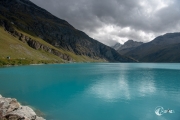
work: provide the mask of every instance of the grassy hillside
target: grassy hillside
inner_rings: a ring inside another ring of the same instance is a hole
[[[26,44],[22,42],[8,33],[9,32],[4,31],[4,30],[1,26],[0,29],[0,60],[4,62],[4,64],[6,63],[10,64],[15,62],[15,64],[19,61],[27,61],[25,62],[26,64],[33,63],[42,63],[46,61],[47,62],[65,62],[62,59],[56,56],[43,51],[36,50],[30,47]],[[11,59],[7,61],[7,57],[9,56]],[[13,60],[14,62],[12,62]]]
[[[49,53],[42,50],[36,50],[27,45],[29,44],[24,43],[17,38],[13,36],[6,31],[5,32],[4,28],[0,27],[0,66],[5,65],[10,65],[23,64],[27,64],[46,63],[62,63],[67,62],[55,55]],[[63,53],[65,53],[72,57],[75,63],[76,62],[84,62],[86,61],[93,62],[104,61],[102,60],[94,60],[90,58],[83,56],[79,56],[65,50],[59,49],[51,45],[39,38],[35,37],[32,36],[20,31],[17,32],[20,32],[45,45],[49,47],[57,50]],[[10,60],[7,59],[7,57],[10,57]]]

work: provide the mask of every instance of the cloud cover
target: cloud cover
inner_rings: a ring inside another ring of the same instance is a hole
[[[29,0],[41,7],[47,10],[56,16],[67,21],[76,28],[85,32],[91,37],[101,42],[111,46],[117,42],[123,43],[128,40],[131,39],[138,41],[147,42],[153,39],[157,36],[169,32],[180,32],[180,1],[176,0]]]

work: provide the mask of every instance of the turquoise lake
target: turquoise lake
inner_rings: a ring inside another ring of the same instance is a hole
[[[5,97],[15,98],[23,104],[31,106],[43,112],[47,120],[180,120],[180,64],[173,63],[169,64],[141,63],[91,63],[83,64],[64,64],[42,65],[21,66],[0,68],[0,94]],[[165,110],[170,109],[175,111],[175,113],[165,113],[160,116],[155,114],[155,108],[158,106],[162,106]]]

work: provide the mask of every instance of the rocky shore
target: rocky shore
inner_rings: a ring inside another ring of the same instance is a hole
[[[12,98],[8,98],[2,97],[0,94],[0,120],[45,120],[44,118],[40,117],[39,118],[36,114],[30,107],[26,106],[22,106],[16,99]]]

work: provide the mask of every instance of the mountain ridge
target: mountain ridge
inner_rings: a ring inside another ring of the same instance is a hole
[[[173,33],[167,33],[163,35],[157,37],[153,40],[147,43],[145,43],[139,46],[125,54],[126,55],[136,59],[141,62],[180,62],[180,56],[176,53],[180,53],[175,49],[179,49],[178,46],[179,44],[180,46],[180,32],[177,32]],[[173,56],[175,55],[176,57]],[[173,58],[175,59],[170,59]],[[174,50],[174,54],[173,52]]]
[[[127,41],[122,45],[118,47],[119,48],[115,50],[117,51],[121,54],[123,55],[130,51],[143,44],[143,42],[138,42],[133,40],[129,40]]]
[[[111,46],[113,49],[118,50],[122,45],[123,44],[117,43],[113,46]]]

